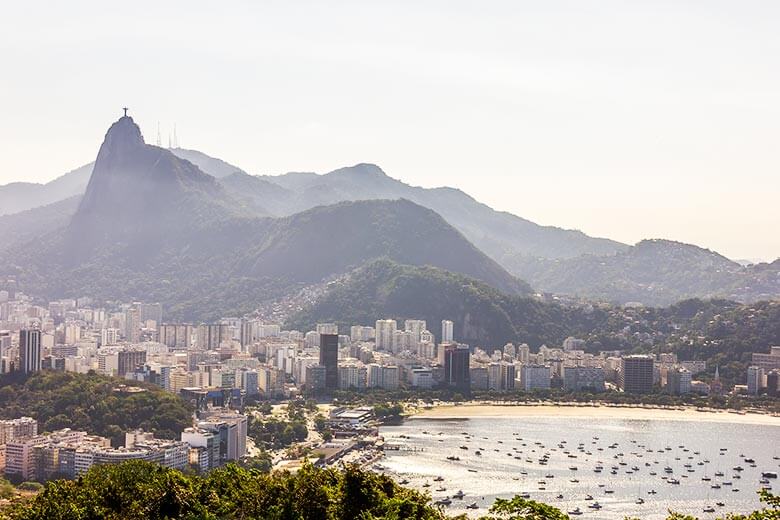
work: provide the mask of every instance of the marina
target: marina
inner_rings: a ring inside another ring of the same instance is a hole
[[[746,512],[760,507],[757,491],[762,488],[778,490],[777,472],[780,467],[780,426],[773,424],[743,424],[733,421],[728,422],[655,419],[648,413],[648,419],[586,418],[544,416],[447,418],[413,417],[402,425],[382,427],[381,433],[390,445],[407,445],[405,449],[387,452],[379,469],[416,488],[430,493],[434,502],[451,513],[464,513],[474,517],[484,514],[496,498],[510,498],[516,495],[550,504],[573,516],[597,519],[621,519],[627,516],[655,519],[666,518],[669,509],[703,518],[714,518],[730,512]]]

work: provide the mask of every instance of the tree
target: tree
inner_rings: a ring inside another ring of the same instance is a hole
[[[496,520],[500,519],[513,520],[569,520],[568,516],[555,507],[542,503],[526,499],[516,496],[510,500],[500,499],[496,500],[490,510],[491,516],[483,517],[483,520]]]

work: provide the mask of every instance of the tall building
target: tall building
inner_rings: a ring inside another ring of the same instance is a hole
[[[758,394],[763,386],[763,368],[756,366],[749,366],[747,369],[747,388],[748,394],[754,395]]]
[[[771,370],[767,375],[767,394],[774,397],[778,396],[780,392],[780,370]]]
[[[520,379],[521,389],[525,391],[530,391],[538,389],[549,389],[551,381],[551,369],[548,365],[534,364],[523,364],[520,371],[521,375]]]
[[[229,341],[231,338],[228,325],[224,324],[200,324],[197,328],[196,341],[197,347],[202,350],[217,350],[223,341]]]
[[[42,344],[41,346],[42,332],[38,329],[22,329],[20,332],[19,355],[20,359],[20,365],[19,370],[24,374],[41,371],[41,362]]]
[[[117,368],[116,375],[119,377],[124,377],[128,372],[132,372],[138,367],[146,363],[146,351],[139,349],[128,349],[130,350],[121,351],[116,353],[117,357]]]
[[[769,353],[753,353],[752,356],[751,365],[764,369],[766,372],[775,369],[780,369],[780,346],[772,346]]]
[[[637,393],[642,394],[652,392],[653,387],[654,367],[654,357],[646,355],[633,355],[631,356],[623,357],[620,376],[620,385],[624,392],[629,393]]]
[[[470,388],[470,351],[468,346],[464,345],[451,344],[445,346],[444,355],[444,359],[445,381],[448,385],[453,386],[461,390],[468,391]]]
[[[140,303],[134,303],[125,313],[125,340],[131,343],[136,343],[140,342],[141,328],[141,320]]]
[[[574,366],[576,367],[563,366],[563,385],[565,390],[578,391],[588,390],[590,391],[601,392],[605,390],[605,374],[603,368],[597,367],[592,367]]]
[[[425,320],[405,320],[404,324],[404,328],[406,332],[411,332],[412,336],[412,340],[416,348],[417,344],[421,341],[421,336],[424,331],[427,331],[427,325]]]
[[[382,320],[377,320],[375,324],[375,340],[376,350],[391,351],[393,347],[394,337],[397,328],[397,324],[395,320],[387,319]]]
[[[193,326],[190,324],[163,324],[158,326],[158,341],[163,344],[172,349],[183,350],[187,350],[191,345],[193,333]]]
[[[337,324],[333,323],[317,323],[316,326],[316,332],[319,334],[333,334],[338,335],[338,328]]]
[[[440,343],[452,343],[454,339],[453,328],[454,330],[454,325],[452,321],[448,320],[442,320],[441,325],[442,329]]]
[[[325,367],[326,371],[325,380],[325,386],[326,390],[334,390],[338,388],[338,335],[334,334],[320,334],[320,355],[319,364]]]
[[[680,367],[667,371],[667,388],[671,394],[682,395],[691,393],[692,379],[692,373],[684,368]]]
[[[154,322],[158,328],[162,321],[162,307],[160,303],[139,303],[139,312],[141,324],[145,324],[150,321],[154,321]]]
[[[0,330],[0,373],[6,373],[10,372],[13,359],[11,353],[12,341],[11,332],[8,330]]]

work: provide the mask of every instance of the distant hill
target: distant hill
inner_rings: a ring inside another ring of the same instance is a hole
[[[53,231],[64,229],[77,209],[81,199],[81,195],[75,195],[69,198],[40,207],[8,215],[0,216],[0,252],[11,249],[16,245],[29,241],[35,238],[49,234]]]
[[[186,160],[194,164],[202,171],[218,179],[237,173],[247,173],[240,168],[224,161],[218,158],[212,157],[200,151],[180,148],[173,148],[169,151],[178,157]]]
[[[69,172],[56,179],[45,184],[17,182],[4,185],[0,185],[0,216],[8,215],[51,204],[83,193],[92,171],[92,162]]]
[[[387,318],[402,320],[412,318],[425,320],[438,339],[440,322],[444,319],[454,320],[454,333],[456,340],[476,346],[499,347],[510,341],[524,341],[537,346],[545,342],[558,345],[569,335],[577,331],[594,329],[607,321],[608,313],[599,311],[584,311],[555,304],[548,304],[528,297],[507,295],[477,280],[438,268],[402,265],[387,259],[378,259],[356,270],[339,283],[332,284],[326,294],[310,307],[290,318],[287,326],[301,330],[309,330],[318,322],[337,322],[345,331],[351,325],[360,324],[373,326],[376,319]]]
[[[770,264],[760,264],[744,267],[715,252],[687,244],[665,240],[644,240],[622,252],[606,256],[586,255],[575,258],[554,260],[517,257],[514,264],[510,261],[504,262],[510,271],[527,280],[537,289],[554,293],[564,293],[622,303],[639,302],[650,305],[667,305],[690,297],[723,297],[739,301],[753,301],[780,298],[780,260]]]
[[[258,217],[251,207],[232,197],[216,179],[170,151],[146,144],[131,117],[123,117],[111,126],[100,149],[87,189],[69,223],[0,255],[3,273],[15,276],[25,292],[44,298],[87,295],[105,300],[142,298],[162,302],[173,316],[201,319],[250,312],[259,302],[345,272],[374,258],[387,257],[409,264],[438,266],[469,275],[513,295],[531,290],[480,251],[434,212],[406,200],[353,202],[315,208],[280,219]],[[28,211],[40,217],[47,210],[57,222],[70,207]]]
[[[552,258],[568,258],[587,253],[596,254],[607,254],[622,250],[627,246],[611,240],[590,237],[579,231],[539,225],[506,212],[498,212],[457,189],[447,187],[430,189],[411,186],[390,177],[380,168],[373,164],[359,164],[351,167],[341,168],[323,175],[311,173],[290,173],[278,176],[261,176],[260,178],[285,188],[288,192],[286,202],[282,209],[288,212],[300,211],[309,207],[349,200],[386,199],[404,198],[436,211],[478,247],[500,262],[503,256],[520,254]],[[257,195],[259,199],[265,197],[266,193],[261,189]]]

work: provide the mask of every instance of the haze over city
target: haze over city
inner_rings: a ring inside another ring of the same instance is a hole
[[[631,244],[643,238],[670,238],[710,248],[735,259],[775,259],[780,253],[780,226],[777,140],[780,132],[779,4],[757,2],[552,2],[536,3],[396,2],[391,5],[347,2],[336,4],[307,3],[164,4],[138,2],[126,10],[98,2],[58,4],[35,2],[7,6],[0,21],[0,45],[7,81],[0,82],[0,138],[5,144],[0,163],[0,182],[45,182],[93,160],[108,122],[121,115],[118,108],[128,104],[148,143],[155,143],[158,122],[165,145],[175,123],[179,144],[225,159],[253,174],[278,174],[290,171],[326,171],[360,162],[377,163],[391,176],[413,185],[457,187],[490,206],[543,224],[571,228]]]

